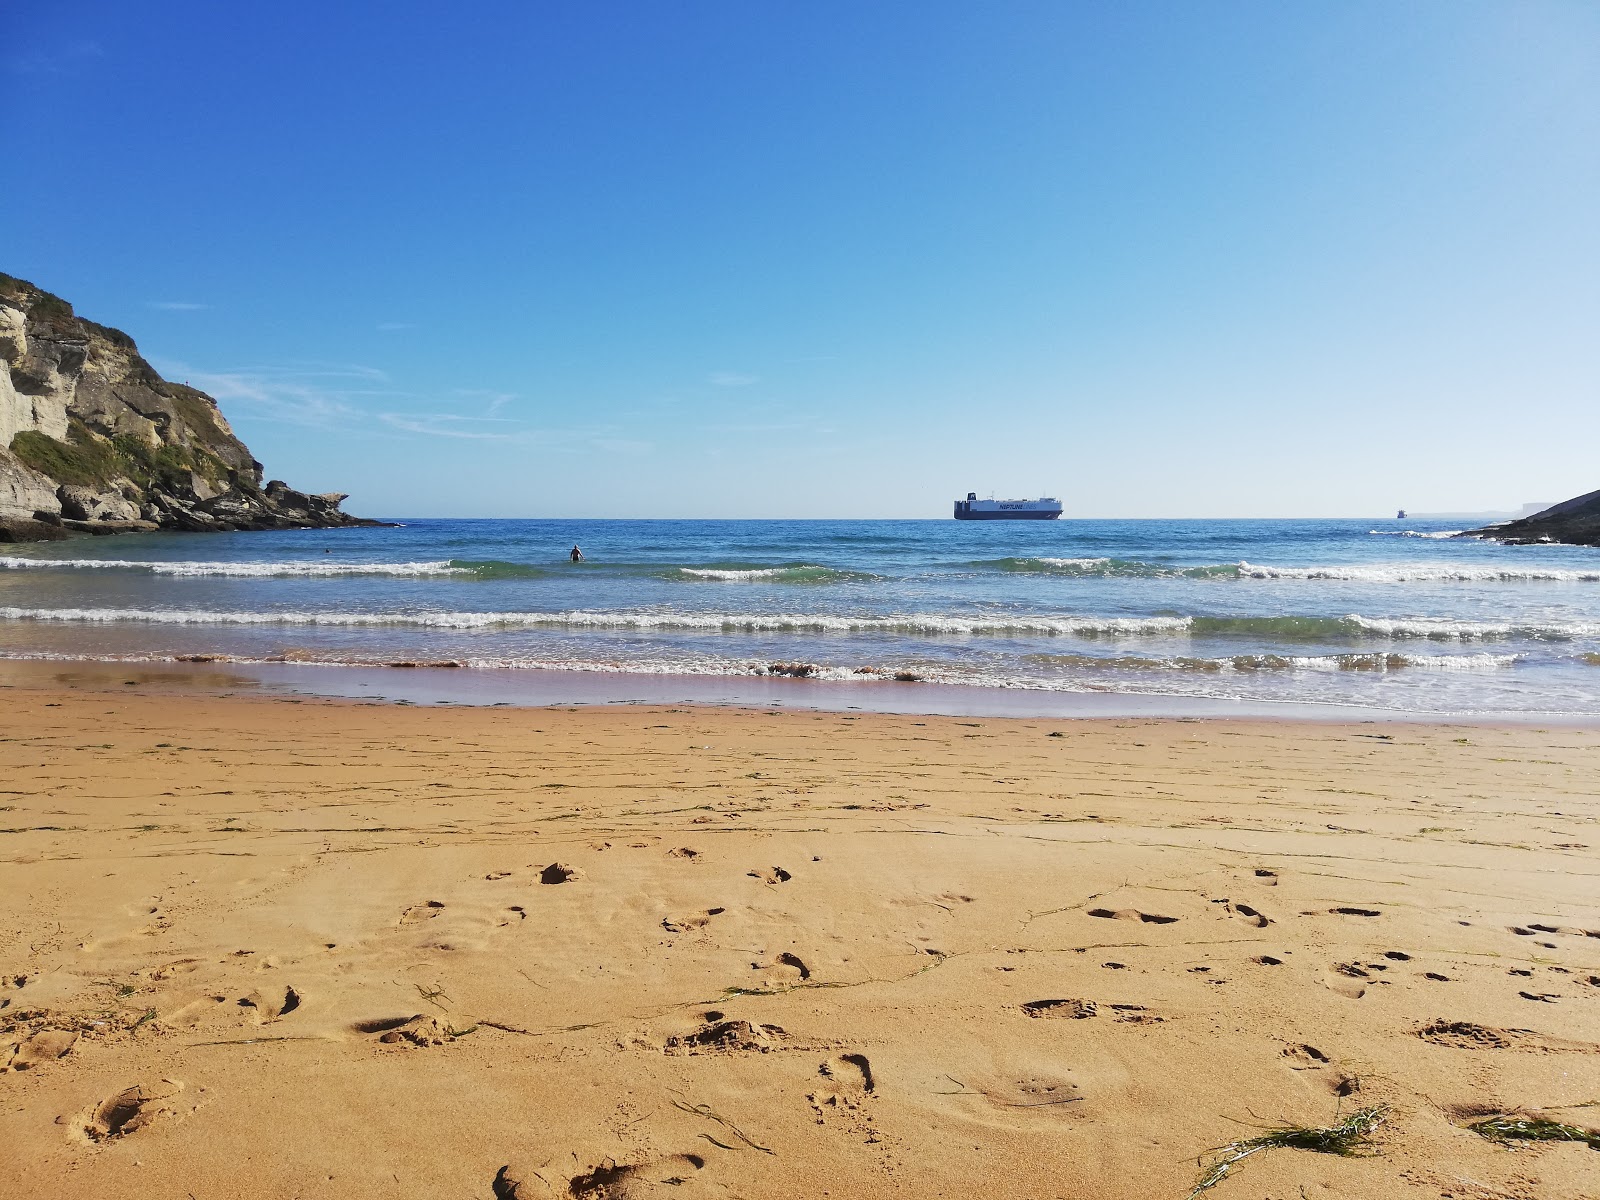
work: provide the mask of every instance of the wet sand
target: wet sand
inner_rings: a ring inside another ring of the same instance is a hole
[[[1575,1200],[1600,1193],[1600,1154],[1574,1143],[1506,1150],[1464,1128],[1477,1115],[1528,1110],[1593,1128],[1600,1116],[1600,730],[1569,728],[1122,719],[1078,722],[680,707],[418,708],[328,700],[168,693],[101,682],[0,689],[0,1064],[0,1195],[127,1197],[991,1197],[1186,1198],[1204,1152],[1279,1121],[1321,1125],[1364,1105],[1391,1106],[1367,1158],[1270,1149],[1245,1161],[1207,1196]]]

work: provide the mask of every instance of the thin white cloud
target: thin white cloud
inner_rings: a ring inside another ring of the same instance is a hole
[[[404,431],[423,435],[478,440],[511,440],[528,437],[528,431],[481,429],[471,426],[488,423],[505,424],[511,423],[500,418],[463,416],[454,414],[384,412],[379,415],[381,420],[393,427]]]
[[[758,376],[727,371],[718,371],[710,374],[708,380],[711,384],[721,387],[743,387],[753,385],[761,381]]]
[[[494,418],[508,404],[518,399],[516,393],[508,393],[485,389],[469,389],[460,388],[452,390],[451,395],[467,400],[486,404],[483,418]]]
[[[351,364],[310,364],[261,368],[241,368],[217,371],[194,369],[180,362],[161,361],[156,364],[167,378],[194,386],[215,396],[229,416],[326,429],[371,426],[371,420],[363,405],[380,396],[392,400],[396,393],[384,385],[388,377],[379,369]]]

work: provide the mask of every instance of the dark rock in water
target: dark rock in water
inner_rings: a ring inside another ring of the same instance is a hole
[[[1509,544],[1555,543],[1590,546],[1600,546],[1600,491],[1595,491],[1560,503],[1524,518],[1502,524],[1465,532],[1458,536],[1490,538]]]
[[[70,535],[59,520],[53,523],[29,519],[9,519],[0,517],[0,543],[45,541],[50,540],[64,540]],[[4,465],[0,462],[0,471],[4,471]]]
[[[69,303],[24,281],[0,273],[0,542],[60,539],[71,534],[166,530],[205,531],[313,528],[381,524],[339,511],[344,494],[303,494],[276,480],[262,485],[262,466],[232,431],[212,396],[163,379],[139,354],[133,340],[124,333],[75,316]]]

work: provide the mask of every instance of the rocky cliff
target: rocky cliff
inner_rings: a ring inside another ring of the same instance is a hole
[[[75,316],[69,303],[24,281],[0,273],[0,542],[60,538],[71,532],[105,533],[160,529],[210,531],[376,524],[341,512],[342,494],[307,495],[276,480],[262,484],[262,467],[232,431],[212,396],[163,379],[139,354],[133,340],[124,333]]]
[[[1490,538],[1512,544],[1523,544],[1545,542],[1592,546],[1600,546],[1600,490],[1559,503],[1522,519],[1467,532],[1461,536]]]

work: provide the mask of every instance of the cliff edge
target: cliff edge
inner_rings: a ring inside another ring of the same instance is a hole
[[[305,495],[276,480],[262,484],[262,466],[234,434],[211,395],[164,379],[140,356],[133,340],[122,332],[75,316],[69,303],[22,280],[0,273],[0,542],[62,538],[70,532],[109,533],[142,530],[225,531],[380,524],[340,512],[344,494]]]
[[[1600,546],[1600,490],[1561,502],[1524,518],[1464,533],[1460,536],[1489,538],[1509,544],[1552,543],[1592,546]]]

